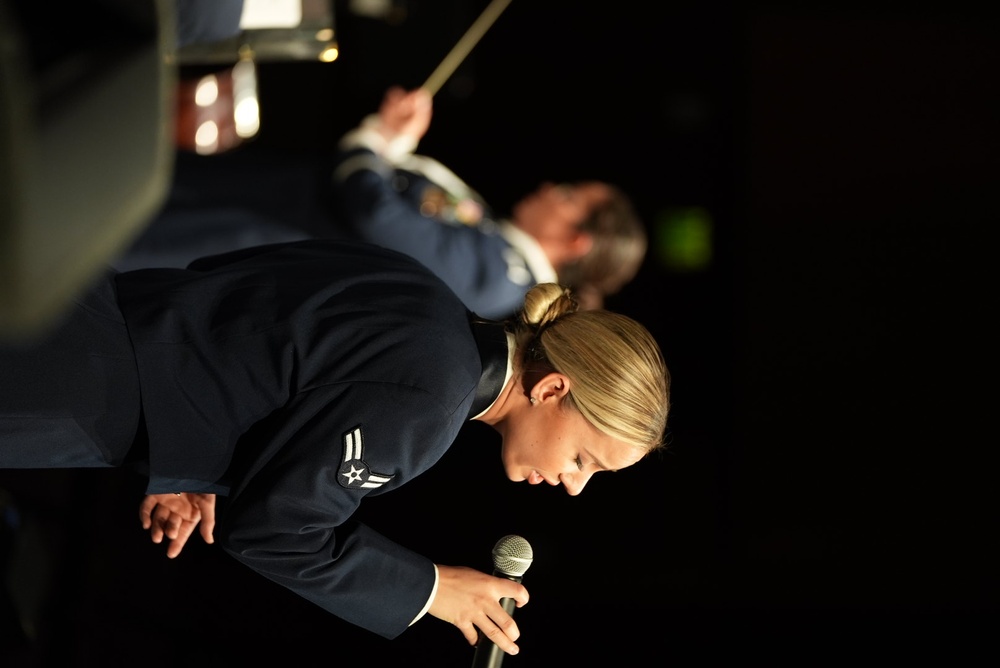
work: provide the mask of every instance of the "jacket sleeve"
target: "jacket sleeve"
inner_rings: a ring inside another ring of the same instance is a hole
[[[355,235],[365,241],[410,255],[437,274],[471,310],[487,318],[505,318],[520,308],[526,290],[537,282],[523,254],[505,238],[499,225],[489,221],[473,226],[445,222],[423,214],[393,186],[393,168],[372,151],[361,148],[345,152],[340,158],[333,177],[333,188],[337,219]]]
[[[447,426],[453,421],[417,390],[396,385],[352,383],[333,391],[324,387],[297,398],[268,421],[275,427],[249,435],[264,446],[247,443],[245,452],[237,454],[234,487],[216,529],[216,542],[241,563],[345,620],[389,639],[399,635],[424,610],[435,585],[435,568],[431,560],[396,543],[352,517],[366,495],[393,489],[432,465],[450,444],[458,430]]]

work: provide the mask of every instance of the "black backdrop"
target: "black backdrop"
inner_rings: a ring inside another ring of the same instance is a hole
[[[652,252],[638,279],[608,305],[644,321],[659,339],[674,377],[669,451],[619,474],[598,476],[580,498],[504,480],[494,433],[473,423],[437,469],[363,510],[371,524],[436,560],[490,569],[489,549],[505,533],[523,534],[536,552],[526,579],[533,601],[515,614],[523,631],[522,654],[503,665],[702,664],[809,665],[921,658],[960,664],[996,656],[988,620],[997,608],[997,506],[992,477],[990,314],[995,309],[984,257],[995,214],[997,23],[991,14],[955,2],[901,10],[886,3],[828,3],[626,2],[514,1],[435,100],[435,118],[419,150],[446,163],[501,209],[545,179],[602,178],[631,192],[659,248],[665,210],[697,206],[711,214],[713,260],[699,271],[677,271]],[[332,618],[197,541],[175,562],[148,543],[135,518],[142,483],[123,472],[2,472],[0,482],[20,513],[9,533],[8,597],[33,624],[26,639],[12,619],[3,644],[11,665],[241,665],[256,660],[293,665],[470,665],[473,652],[451,626],[427,618],[390,643]],[[267,64],[261,68],[262,129],[252,148],[323,151],[378,103],[387,85],[420,86],[486,2],[401,3],[407,18],[394,26],[351,15],[348,3],[337,3],[341,59],[332,64]]]

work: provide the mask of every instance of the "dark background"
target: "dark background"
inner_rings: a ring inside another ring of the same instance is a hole
[[[608,304],[644,322],[660,340],[674,380],[669,450],[620,473],[596,477],[581,497],[506,482],[498,460],[498,438],[484,426],[472,423],[439,467],[397,492],[365,505],[370,524],[437,561],[491,569],[489,551],[500,536],[514,532],[530,540],[536,557],[524,579],[533,600],[517,613],[523,652],[504,666],[638,664],[834,665],[921,660],[960,665],[996,661],[994,620],[998,599],[997,499],[993,479],[995,368],[990,327],[995,309],[988,241],[996,225],[998,22],[972,3],[875,3],[582,2],[516,0],[435,99],[435,119],[419,150],[447,164],[502,211],[543,180],[598,178],[617,183],[633,196],[655,243],[638,279]],[[297,665],[470,665],[474,653],[454,628],[430,617],[390,642],[331,617],[196,540],[173,562],[141,532],[136,515],[143,482],[124,471],[2,472],[0,487],[8,491],[8,591],[22,619],[6,624],[4,665],[236,666],[258,661]],[[338,2],[339,60],[331,64],[277,63],[261,67],[262,129],[250,150],[324,151],[377,105],[387,85],[420,86],[487,2],[398,2],[408,12],[397,25],[356,17]],[[690,206],[706,211],[712,223],[712,261],[682,272],[664,261],[669,211]]]

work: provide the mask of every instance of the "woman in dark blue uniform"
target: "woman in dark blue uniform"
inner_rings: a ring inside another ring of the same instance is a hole
[[[528,293],[522,318],[506,323],[479,320],[439,279],[412,258],[392,251],[354,243],[306,241],[253,248],[198,260],[187,269],[148,269],[116,274],[98,282],[44,339],[0,347],[0,466],[7,468],[98,467],[137,463],[149,471],[145,524],[157,538],[175,537],[174,556],[200,520],[202,535],[254,570],[346,620],[391,639],[426,613],[453,623],[475,644],[477,627],[506,652],[516,652],[517,626],[498,601],[509,597],[522,606],[529,598],[523,585],[468,568],[437,565],[351,518],[364,497],[393,490],[435,464],[468,419],[490,423],[503,437],[502,460],[509,479],[562,486],[577,495],[595,472],[629,467],[661,444],[668,411],[669,379],[660,351],[647,331],[631,319],[604,311],[578,311],[570,294],[555,284],[541,284]],[[214,518],[215,494],[227,496],[225,511]]]

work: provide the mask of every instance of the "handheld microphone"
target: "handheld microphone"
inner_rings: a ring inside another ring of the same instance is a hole
[[[515,535],[506,535],[497,542],[492,551],[494,567],[493,576],[503,577],[520,583],[524,574],[532,563],[533,553],[530,544],[522,537]],[[506,653],[487,638],[479,630],[479,639],[477,643],[472,668],[499,668]],[[512,615],[516,606],[515,599],[503,598],[499,601],[505,611]]]

